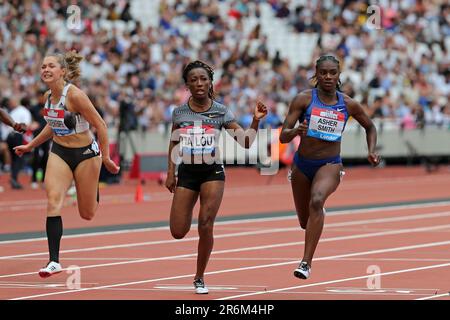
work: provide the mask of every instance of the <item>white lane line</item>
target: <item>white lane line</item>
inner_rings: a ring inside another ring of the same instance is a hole
[[[344,258],[340,259],[336,259],[336,260],[349,261],[392,261],[411,262],[450,262],[450,258],[445,259],[427,258]],[[431,252],[427,252],[428,254]]]
[[[436,218],[450,216],[450,211],[443,211],[445,212],[440,212],[398,217],[384,218],[370,219],[333,223],[325,224],[325,229],[336,227],[361,225],[366,224],[373,224],[390,222],[409,221]],[[60,251],[61,254],[68,253],[85,252],[123,248],[164,244],[197,241],[199,237],[195,236],[178,240],[173,239],[135,243],[93,247],[76,249],[64,250]],[[286,232],[293,232],[302,230],[298,227],[292,227],[288,228],[276,228],[234,233],[214,235],[215,239],[223,238],[264,234]],[[0,260],[21,258],[48,255],[48,251],[44,252],[6,256],[0,256]]]
[[[450,292],[446,292],[448,293],[441,294],[437,294],[430,296],[419,298],[414,300],[428,300],[444,297],[450,297]]]
[[[344,258],[340,259],[335,259],[333,260],[350,261],[390,261],[413,262],[450,262],[450,258],[445,259],[425,258]],[[259,257],[255,258],[251,257],[245,257],[241,258],[237,257],[212,257],[209,261],[284,261],[291,261],[299,258],[297,257],[277,257],[269,258]],[[87,257],[77,257],[75,258],[64,258],[65,261],[131,261],[140,259],[143,257],[135,257],[123,258],[117,257],[105,258],[101,257],[97,258]],[[42,258],[18,258],[14,261],[42,261]],[[196,257],[190,257],[186,258],[181,258],[175,259],[180,261],[184,260],[187,261],[196,260]]]
[[[306,296],[315,295],[322,295],[327,296],[339,294],[342,295],[356,295],[365,296],[363,295],[372,296],[370,295],[395,296],[403,297],[408,296],[426,296],[427,294],[422,293],[400,292],[402,291],[394,292],[389,292],[382,290],[374,290],[373,292],[365,291],[367,292],[357,291],[351,292],[331,291],[298,291],[280,292],[279,295],[302,295]],[[181,286],[175,289],[156,286],[152,288],[110,288],[102,289],[102,291],[117,292],[125,291],[126,292],[163,292],[167,293],[171,291],[182,292],[193,292],[193,286]],[[227,293],[231,292],[236,293],[247,293],[258,292],[256,290],[220,287],[212,287],[208,285],[208,288],[216,293]],[[27,287],[10,287],[4,289],[27,289]],[[152,299],[152,296],[141,296],[141,299]],[[58,288],[47,287],[49,288],[43,287],[41,289],[56,289]]]
[[[146,242],[123,244],[117,245],[113,245],[94,247],[76,249],[64,250],[60,251],[60,253],[67,253],[86,252],[102,250],[125,248],[129,248],[133,247],[166,244],[176,243],[198,241],[198,236],[176,240],[174,239],[166,240],[150,241]],[[260,230],[247,232],[243,232],[223,234],[215,235],[214,239],[235,237],[243,236],[256,235],[268,233],[273,233],[295,231],[299,230],[298,226],[294,228],[277,228],[266,230]],[[40,253],[23,254],[19,255],[7,256],[0,256],[0,260],[20,258],[37,256],[48,255],[48,252],[38,252]]]
[[[16,298],[10,300],[22,300],[54,295],[65,294],[94,290],[98,290],[102,289],[149,283],[159,281],[179,279],[193,277],[195,274],[188,274],[186,275],[174,276],[123,283],[107,285],[103,286],[86,288],[58,292],[45,294],[41,294]],[[411,250],[415,249],[449,245],[450,241],[443,241],[441,242],[436,242],[420,244],[375,250],[351,253],[325,257],[320,257],[314,260],[319,261],[330,260],[340,258],[374,254],[407,250]],[[285,262],[237,268],[214,271],[206,272],[205,274],[210,275],[227,273],[239,271],[245,271],[264,268],[269,268],[294,264],[298,264],[298,260],[295,261]],[[238,251],[239,249],[233,250],[225,250],[217,252],[213,252],[212,254],[217,253],[225,253],[225,251]],[[450,266],[450,263],[435,265],[434,267]],[[343,279],[324,283],[326,284],[330,283],[343,282]],[[415,269],[424,270],[431,267],[421,267],[424,269],[417,268]],[[248,250],[250,248],[244,248],[240,251]],[[371,275],[362,277],[365,278],[371,276]]]
[[[388,179],[384,178],[359,179],[351,180],[345,180],[340,187],[340,189],[359,189],[365,186],[369,188],[375,185],[405,184],[432,183],[448,181],[448,175],[443,174],[438,176],[424,176],[392,177]],[[290,193],[289,185],[282,183],[284,184],[274,184],[262,186],[262,188],[256,188],[253,186],[228,187],[225,191],[225,195],[241,195],[246,193],[246,191],[253,192],[258,192],[265,193],[272,190],[289,191]],[[48,200],[44,199],[27,199],[23,200],[3,201],[0,203],[0,207],[21,206],[19,205],[36,207],[37,205],[46,206]],[[110,194],[101,195],[103,199],[114,201],[118,198],[123,199],[134,199],[134,193]],[[172,199],[172,195],[164,191],[160,192],[152,192],[152,198],[155,198],[159,200],[168,200]]]
[[[276,293],[285,291],[316,286],[320,286],[329,284],[340,283],[350,281],[365,279],[374,276],[370,274],[361,276],[346,278],[335,280],[319,282],[304,285],[288,287],[271,290],[264,291],[260,291],[255,293],[252,293],[230,296],[217,299],[218,300],[228,300],[246,297],[266,294],[271,293]],[[381,273],[377,274],[377,276],[386,276],[405,273],[417,271],[448,267],[450,266],[450,263],[444,263],[446,264],[431,265],[429,266],[398,270],[394,271]]]
[[[365,186],[369,187],[380,184],[382,185],[391,184],[407,184],[412,183],[415,185],[422,182],[427,183],[434,183],[442,181],[448,181],[448,175],[443,174],[438,176],[423,176],[423,175],[403,177],[377,178],[346,180],[344,182],[340,188],[352,188],[354,187],[359,189],[361,186]],[[268,190],[277,189],[290,191],[288,184],[284,183],[280,184],[265,185],[260,188],[255,188],[255,186],[226,187],[225,193],[240,195],[246,191],[250,191],[254,192],[260,190],[264,193]],[[0,206],[25,205],[46,205],[48,200],[40,198],[41,199],[30,199],[6,201],[1,201]],[[118,198],[134,198],[134,193],[122,193],[120,194],[106,194],[102,195],[102,198],[110,200],[115,200]],[[166,198],[171,199],[172,195],[166,191],[159,192],[152,192],[152,196],[159,198]]]
[[[400,288],[386,287],[382,287],[384,288],[380,288],[380,289],[388,291],[415,291],[413,292],[420,291],[425,291],[434,292],[439,289],[431,288]],[[372,290],[377,290],[375,289],[369,289],[366,287],[327,287],[327,289],[344,290],[363,290],[367,291]]]
[[[321,239],[321,242],[327,242],[347,240],[382,236],[403,234],[408,233],[432,231],[442,229],[450,228],[450,224],[437,226],[405,229],[372,233],[368,233],[346,236],[333,237]],[[125,261],[108,263],[93,265],[81,266],[80,269],[86,269],[131,264],[138,263],[142,263],[183,258],[187,258],[197,256],[197,252],[196,253],[188,254],[173,256],[166,256],[154,258],[148,258],[130,261]],[[300,242],[293,242],[259,246],[251,247],[243,247],[236,249],[230,249],[215,251],[211,254],[215,254],[232,253],[257,250],[268,249],[304,244],[304,240]],[[35,274],[35,272],[26,272],[28,273],[23,273],[0,275],[0,278],[5,278]],[[61,269],[64,271],[67,269]]]
[[[327,211],[327,216],[334,216],[354,214],[362,214],[374,212],[384,212],[394,210],[405,210],[422,208],[439,207],[450,205],[450,201],[444,201],[442,202],[436,202],[421,204],[410,204],[394,205],[378,208],[378,207],[358,209]],[[99,236],[119,234],[127,233],[146,232],[169,230],[169,226],[165,226],[161,227],[156,227],[110,231],[70,235],[64,236],[64,239],[78,238],[82,237],[84,238],[94,236]],[[215,222],[215,226],[261,222],[292,220],[298,220],[294,212],[289,216],[277,217],[240,219],[225,221]],[[0,245],[7,244],[41,241],[47,241],[47,237],[38,237],[40,238],[24,239],[0,241]],[[192,224],[191,227],[194,228],[198,224]]]

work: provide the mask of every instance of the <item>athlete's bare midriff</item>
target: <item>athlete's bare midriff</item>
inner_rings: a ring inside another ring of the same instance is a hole
[[[58,136],[54,135],[53,137],[53,141],[64,147],[71,148],[79,148],[84,147],[91,144],[93,140],[93,138],[92,133],[88,130],[83,132],[71,135],[65,136]]]
[[[322,159],[337,156],[340,154],[340,150],[341,144],[340,142],[332,142],[326,141],[311,137],[305,136],[301,138],[301,140],[298,151],[299,155],[308,159]]]

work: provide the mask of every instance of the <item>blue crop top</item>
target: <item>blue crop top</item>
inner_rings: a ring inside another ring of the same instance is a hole
[[[342,92],[337,91],[338,102],[334,105],[327,105],[321,102],[318,96],[317,87],[312,90],[312,99],[305,112],[300,117],[299,121],[303,122],[306,118],[308,125],[307,137],[308,136],[327,141],[336,142],[341,141],[342,134],[349,116]]]

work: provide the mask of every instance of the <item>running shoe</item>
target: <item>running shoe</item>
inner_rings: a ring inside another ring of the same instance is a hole
[[[339,174],[339,178],[341,182],[342,182],[346,173],[344,170],[340,170]]]
[[[42,278],[46,278],[51,276],[51,275],[60,273],[62,270],[61,264],[58,263],[53,261],[50,261],[47,265],[47,266],[39,270],[39,276]]]
[[[294,276],[301,279],[308,279],[310,276],[311,272],[311,268],[308,264],[307,262],[302,261],[298,267],[298,268],[294,270]]]
[[[206,287],[204,282],[203,279],[199,278],[200,279],[195,279],[193,283],[195,288],[196,294],[207,294],[209,291],[207,287]]]
[[[67,191],[67,195],[70,196],[76,196],[77,193],[75,185],[72,185]]]

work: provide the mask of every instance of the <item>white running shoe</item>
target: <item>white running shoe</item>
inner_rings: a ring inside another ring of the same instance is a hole
[[[75,185],[72,185],[67,191],[67,195],[70,196],[76,196],[77,193]]]
[[[46,267],[39,270],[39,275],[41,278],[45,278],[49,277],[54,274],[57,274],[63,271],[62,270],[61,264],[60,264],[56,262],[52,261],[48,263]]]
[[[301,279],[308,279],[310,276],[311,272],[311,268],[306,262],[302,261],[297,269],[294,270],[294,276]]]
[[[196,294],[208,294],[209,290],[208,289],[204,283],[203,279],[199,278],[201,279],[195,279],[193,283],[195,288]]]

